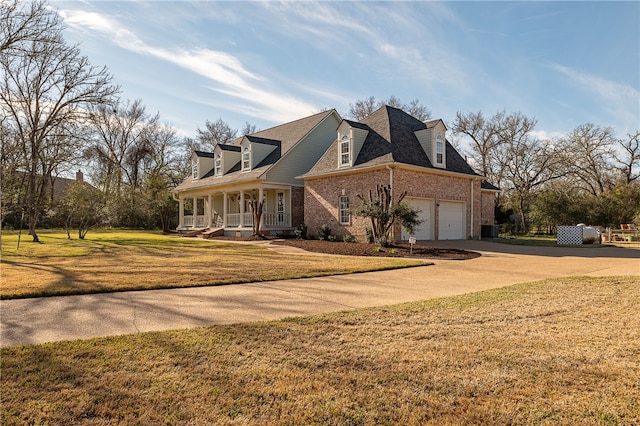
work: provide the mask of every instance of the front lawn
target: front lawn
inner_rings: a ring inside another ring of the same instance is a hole
[[[182,425],[501,425],[505,424],[558,425],[640,425],[640,277],[609,277],[605,278],[565,278],[525,284],[449,298],[277,321],[221,326],[9,348],[0,350],[2,363],[1,424],[22,425],[34,424],[133,425],[165,424]]]
[[[426,264],[416,260],[317,255],[305,256],[290,256],[279,254],[265,248],[222,241],[210,241],[138,231],[91,231],[85,240],[69,239],[63,231],[43,231],[39,233],[41,243],[32,243],[28,235],[23,235],[18,249],[18,233],[4,231],[2,235],[1,267],[2,281],[0,297],[5,298],[79,294],[102,292],[214,285],[321,276],[407,267]]]

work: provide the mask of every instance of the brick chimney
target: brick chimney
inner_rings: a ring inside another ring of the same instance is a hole
[[[84,182],[83,181],[83,174],[79,169],[76,173],[76,181],[80,183]]]

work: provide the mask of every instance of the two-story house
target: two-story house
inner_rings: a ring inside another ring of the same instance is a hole
[[[421,224],[415,235],[417,240],[438,240],[475,238],[480,236],[481,224],[493,225],[496,187],[483,183],[483,177],[477,174],[447,140],[445,123],[441,120],[433,120],[425,123],[396,108],[384,106],[358,122],[343,120],[338,127],[336,139],[316,164],[300,178],[304,181],[305,222],[311,231],[327,224],[335,235],[349,235],[363,241],[370,220],[352,215],[352,208],[361,202],[358,195],[368,197],[369,191],[375,191],[377,185],[390,185],[395,200],[406,191],[405,201],[420,211]],[[397,224],[393,231],[395,240],[407,240],[410,236]]]
[[[180,204],[179,231],[213,228],[228,235],[251,234],[253,217],[249,207],[251,200],[266,200],[261,229],[267,234],[289,233],[300,224],[306,224],[310,235],[316,234],[323,225],[328,225],[336,236],[352,236],[363,242],[370,220],[352,215],[353,208],[360,203],[359,195],[367,197],[379,185],[390,185],[395,199],[406,191],[405,201],[420,211],[421,224],[414,237],[419,240],[476,238],[480,236],[481,225],[493,225],[496,188],[483,180],[447,140],[447,128],[441,119],[423,122],[396,108],[383,106],[359,122],[342,119],[334,109],[239,138],[229,145],[217,145],[212,153],[195,151],[192,158],[192,175],[173,191]],[[393,231],[395,240],[407,240],[409,236],[398,224]]]
[[[228,235],[250,235],[252,230],[253,216],[249,207],[252,200],[264,200],[261,229],[268,234],[289,233],[304,221],[304,194],[303,183],[297,176],[306,173],[323,154],[335,139],[335,130],[342,119],[335,110],[329,110],[285,124],[240,137],[226,145],[217,144],[212,152],[195,151],[192,156],[192,174],[172,192],[179,203],[179,232],[206,228],[218,230]]]

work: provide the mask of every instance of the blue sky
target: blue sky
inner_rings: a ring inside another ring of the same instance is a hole
[[[194,136],[196,128],[221,118],[239,130],[248,122],[263,129],[334,107],[345,117],[351,103],[374,95],[379,101],[394,95],[405,103],[417,98],[431,110],[433,118],[442,118],[447,124],[453,121],[457,112],[482,112],[488,117],[500,109],[538,118],[537,133],[542,137],[560,136],[587,122],[614,128],[620,137],[640,128],[640,2],[416,2],[306,1],[302,2],[68,1],[51,0],[51,4],[65,18],[67,40],[81,43],[81,49],[94,65],[106,65],[122,89],[122,98],[143,100],[149,113],[160,112],[161,120],[176,127],[186,136]]]

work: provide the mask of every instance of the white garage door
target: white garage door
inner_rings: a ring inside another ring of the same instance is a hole
[[[420,210],[419,218],[422,222],[416,230],[414,235],[417,240],[433,240],[433,199],[407,198],[406,201],[411,207]],[[409,236],[403,227],[401,239],[407,241]]]
[[[439,232],[438,236],[439,240],[444,240],[465,239],[466,229],[466,211],[464,202],[446,201],[440,201],[439,210],[439,224],[438,228]]]

